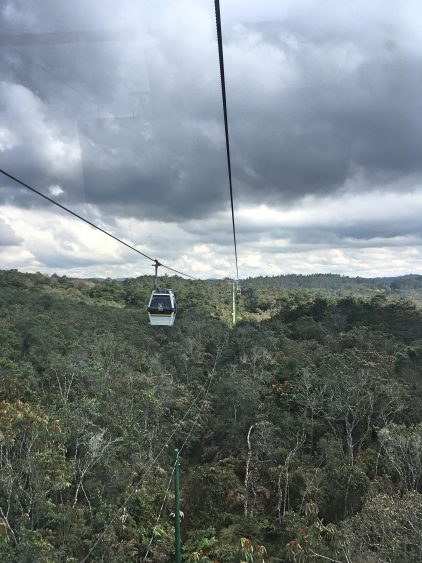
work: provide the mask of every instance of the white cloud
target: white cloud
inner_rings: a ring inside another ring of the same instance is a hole
[[[56,196],[58,196],[64,193],[64,190],[58,185],[53,185],[48,188],[51,195]]]
[[[238,209],[238,248],[240,273],[241,277],[269,274],[327,272],[366,276],[398,275],[409,273],[422,273],[422,235],[420,224],[422,213],[422,190],[406,194],[388,193],[346,194],[324,199],[306,198],[294,206],[284,210],[262,206]],[[52,209],[34,211],[4,205],[1,211],[13,228],[15,236],[21,239],[19,251],[2,249],[0,267],[10,267],[15,257],[19,267],[33,271],[38,270],[88,276],[111,276],[120,277],[152,272],[151,263],[89,227]],[[234,276],[234,256],[229,212],[204,221],[193,221],[182,224],[121,218],[109,225],[93,206],[88,206],[81,211],[124,240],[151,256],[179,270],[197,277]],[[409,229],[409,234],[392,237],[388,235],[388,230],[395,221]],[[371,236],[370,232],[376,225],[379,230],[387,229],[385,236]],[[364,239],[353,235],[354,231],[359,234],[369,227],[369,234]],[[313,234],[306,238],[308,232],[314,233],[316,228],[321,237],[316,241]]]
[[[401,225],[404,232],[410,224],[422,235],[422,225],[420,219],[422,215],[422,189],[407,193],[387,192],[379,190],[367,193],[358,192],[353,194],[349,192],[335,196],[317,198],[312,196],[308,196],[297,202],[292,206],[282,209],[265,205],[240,209],[237,213],[239,229],[243,230],[247,233],[249,226],[264,233],[275,228],[290,229],[292,233],[296,229],[320,228],[335,231],[346,226],[354,227],[358,235],[359,228],[364,229],[376,225],[385,226],[386,239],[388,236],[388,226],[395,224]],[[284,247],[286,242],[279,241]]]
[[[116,242],[90,227],[52,210],[38,210],[22,209],[9,206],[1,207],[1,212],[13,226],[14,232],[22,239],[21,248],[41,266],[50,271],[67,267],[71,270],[82,265],[87,268],[93,265],[98,268],[98,264],[112,264],[124,261],[126,250]],[[11,256],[15,251],[10,251]]]
[[[36,159],[38,166],[44,167],[54,173],[61,174],[65,177],[72,173],[75,166],[80,164],[80,152],[79,141],[75,136],[76,131],[73,126],[69,131],[63,131],[50,114],[50,108],[29,89],[19,84],[0,82],[0,99],[3,105],[1,118],[4,129],[0,139],[3,152],[13,149],[24,149],[28,160]]]
[[[3,129],[0,129],[0,152],[4,152],[4,151],[12,149],[13,147],[17,145],[17,141],[16,137],[13,132],[9,129],[5,128],[1,128]]]
[[[0,247],[8,247],[12,246],[14,247],[20,243],[21,239],[17,235],[15,231],[8,221],[0,215]]]

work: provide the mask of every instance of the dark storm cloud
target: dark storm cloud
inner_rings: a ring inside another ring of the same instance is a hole
[[[199,122],[178,121],[175,116],[169,115],[158,125],[147,124],[143,118],[135,117],[103,119],[80,122],[79,128],[82,151],[82,161],[87,202],[99,205],[118,207],[123,216],[128,215],[134,207],[139,210],[139,217],[160,217],[160,209],[166,210],[166,219],[178,219],[210,213],[218,209],[219,202],[227,196],[220,165],[223,156],[206,134],[206,125]]]
[[[416,173],[420,175],[422,162],[419,153],[422,131],[421,93],[422,71],[419,60],[410,53],[389,51],[380,46],[372,51],[363,49],[361,44],[357,55],[362,60],[351,68],[336,68],[323,60],[337,47],[337,42],[330,46],[323,42],[320,46],[314,43],[284,51],[300,79],[293,79],[286,88],[270,95],[265,106],[256,107],[254,112],[249,98],[243,104],[233,105],[232,114],[234,118],[233,135],[237,155],[243,155],[244,166],[237,169],[246,193],[255,202],[258,182],[261,197],[276,201],[282,196],[288,199],[310,194],[325,194],[340,188],[358,173],[375,185]],[[265,36],[265,26],[260,26],[262,41]],[[239,89],[238,82],[232,89]],[[259,120],[262,127],[256,127]]]
[[[0,106],[19,142],[2,152],[2,165],[42,190],[58,184],[64,191],[59,201],[73,203],[95,203],[107,215],[148,217],[171,221],[205,217],[229,205],[216,46],[215,42],[212,3],[200,3],[210,9],[195,35],[195,23],[169,16],[162,25],[160,12],[146,2],[141,10],[136,2],[93,2],[58,3],[52,0],[40,2],[18,1],[7,3],[0,16],[3,90]],[[301,17],[294,9],[279,22],[241,25],[224,24],[226,66],[236,203],[290,204],[306,194],[325,195],[352,185],[355,190],[362,184],[368,190],[411,177],[417,182],[422,176],[422,161],[419,154],[422,137],[421,85],[422,69],[417,55],[404,39],[405,26],[395,28],[393,12],[389,28],[385,25],[386,13],[378,20],[362,7],[353,27],[330,9],[330,3],[318,7],[318,19]],[[36,202],[3,180],[2,200],[24,206]],[[83,41],[87,28],[98,32],[139,29],[119,36],[119,40]],[[56,33],[81,31],[82,40],[46,45],[44,39]],[[33,110],[22,116],[16,108],[16,91],[9,88],[21,84],[22,104],[33,103]],[[54,138],[64,143],[56,157]],[[42,41],[26,35],[43,32]]]

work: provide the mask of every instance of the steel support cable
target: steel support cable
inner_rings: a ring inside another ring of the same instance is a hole
[[[92,546],[87,554],[84,558],[81,563],[86,563],[93,552],[104,537],[106,533],[120,513],[127,505],[129,501],[138,489],[157,461],[168,446],[171,440],[182,425],[189,413],[196,403],[204,389],[208,386],[207,396],[213,378],[216,372],[217,366],[223,350],[227,345],[230,333],[228,331],[225,341],[222,345],[217,353],[212,370],[208,377],[208,381],[202,385],[198,393],[186,412],[166,441],[164,445],[149,464],[131,492],[122,504],[113,515],[104,529]],[[182,447],[181,452],[185,444],[185,442]],[[191,431],[188,435],[190,436]]]
[[[154,539],[155,529],[161,517],[170,488],[173,477],[175,471],[177,459],[173,465],[172,470],[161,506],[157,516],[155,524],[148,546],[147,551],[143,559],[143,563],[146,562],[151,549],[152,544]],[[207,389],[203,399],[203,401],[195,420],[192,424],[190,429],[181,447],[180,446],[178,457],[186,446],[202,412],[204,404],[207,399],[212,379],[210,376]]]
[[[229,337],[229,333],[228,333],[224,342],[217,352],[212,371],[209,380],[206,392],[204,396],[203,402],[200,408],[195,420],[191,426],[190,430],[185,439],[182,445],[179,450],[179,457],[183,450],[186,446],[202,412],[204,404],[207,399],[209,392],[213,376],[215,375],[218,363],[221,357],[222,351],[226,347]],[[164,507],[170,488],[176,465],[177,459],[173,466],[172,470],[163,501],[160,508],[159,512],[157,516],[155,526],[157,526],[162,514]],[[154,536],[154,530],[148,545],[147,551],[143,559],[143,563],[145,563],[149,554],[152,544]]]
[[[236,275],[237,280],[239,277],[238,264],[237,247],[235,221],[234,211],[233,188],[231,162],[229,137],[228,120],[224,66],[223,45],[222,36],[221,21],[220,4],[219,0],[214,0],[216,23],[218,48],[221,85],[225,134],[227,162],[228,169],[230,196],[232,222],[234,249],[235,253]]]
[[[145,563],[146,562],[151,549],[155,533],[155,530],[161,517],[167,498],[171,485],[174,473],[176,468],[176,464],[178,461],[177,459],[173,465],[172,470],[167,486],[163,500],[159,511],[157,516],[153,530],[147,549],[147,551],[142,561]]]
[[[82,561],[82,563],[86,562],[99,543],[104,537],[106,533],[120,513],[126,506],[135,493],[139,488],[142,483],[151,471],[162,454],[169,445],[170,441],[175,435],[193,407],[196,403],[206,384],[204,384],[184,415],[173,431],[167,439],[166,442],[148,465],[146,469],[138,481],[133,489],[122,504],[113,515],[101,534],[99,536],[90,549],[88,553]]]
[[[84,563],[88,560],[90,556],[120,513],[125,508],[129,501],[138,489],[144,480],[148,475],[162,454],[169,445],[170,441],[176,433],[197,401],[205,386],[203,385],[194,400],[177,426],[170,435],[164,445],[149,464],[139,480],[138,481],[133,489],[122,504],[113,515],[112,517],[85,557],[81,562]]]
[[[136,248],[85,218],[74,211],[56,201],[43,193],[2,169],[0,169],[0,173],[34,193],[60,208],[80,220],[94,228],[133,251],[153,262],[156,264],[157,260],[144,253]],[[188,278],[196,280],[199,279],[187,274],[177,270],[160,262],[159,263],[160,266],[168,270]]]

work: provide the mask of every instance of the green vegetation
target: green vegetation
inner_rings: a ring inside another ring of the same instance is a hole
[[[422,560],[422,292],[420,278],[366,280],[328,276],[290,276],[245,280],[239,302],[239,324],[229,331],[231,296],[227,281],[192,282],[173,277],[161,285],[173,287],[178,299],[178,317],[174,329],[151,328],[147,323],[145,306],[151,287],[151,277],[123,280],[80,280],[0,271],[0,560],[11,562],[81,562],[100,537],[88,561],[123,562],[147,561],[173,561],[173,497],[171,488],[158,523],[157,519],[171,475],[173,449],[187,443],[181,454],[183,560],[203,562],[323,561],[411,563]]]

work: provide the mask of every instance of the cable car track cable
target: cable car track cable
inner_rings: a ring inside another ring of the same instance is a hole
[[[85,218],[74,211],[56,201],[35,188],[31,186],[9,173],[2,169],[0,169],[0,173],[34,193],[60,208],[80,220],[94,228],[135,252],[155,263],[157,262],[157,260],[144,253],[136,248]],[[177,270],[160,262],[159,263],[160,266],[179,275],[195,280],[199,279],[195,277]]]
[[[125,508],[129,501],[138,489],[144,480],[151,471],[157,461],[168,446],[171,440],[179,430],[191,410],[196,403],[206,386],[204,383],[195,398],[176,427],[167,439],[166,442],[149,464],[140,478],[135,485],[134,489],[130,493],[122,504],[113,515],[101,534],[94,543],[87,554],[82,561],[82,563],[86,563],[93,552],[99,543],[104,537],[106,533],[120,513]],[[209,375],[207,382],[209,386],[213,375]]]
[[[186,412],[173,431],[167,439],[165,443],[147,467],[147,468],[137,482],[134,488],[129,494],[120,507],[114,513],[102,532],[93,544],[81,563],[86,563],[100,542],[104,537],[106,533],[120,513],[126,506],[130,500],[154,466],[156,462],[169,445],[170,441],[175,435],[180,428],[182,424],[206,387],[208,387],[205,397],[206,395],[207,397],[211,383],[216,373],[218,363],[221,357],[222,352],[227,345],[230,333],[228,332],[225,340],[217,352],[213,367],[208,377],[207,382],[203,384]],[[192,431],[194,425],[193,424],[188,436],[189,437]],[[182,447],[183,448],[185,446],[186,440]]]
[[[220,75],[222,96],[224,123],[227,161],[229,181],[230,197],[232,221],[233,237],[235,255],[236,273],[236,279],[239,278],[238,264],[237,247],[236,232],[234,210],[233,188],[229,138],[228,117],[225,81],[224,62],[223,47],[221,23],[220,3],[219,0],[214,0],[217,35],[219,58]]]
[[[173,464],[172,470],[165,493],[159,512],[157,516],[155,525],[148,546],[147,551],[145,555],[142,560],[145,563],[150,552],[154,537],[154,530],[158,523],[161,517],[164,507],[170,488],[173,476],[175,471],[177,460]],[[200,408],[195,420],[192,424],[190,429],[182,445],[179,449],[178,458],[186,446],[202,412],[204,404],[208,396],[212,379],[210,376],[207,389],[203,399],[202,405]],[[216,356],[219,357],[219,354]]]
[[[151,549],[154,537],[155,532],[155,528],[156,528],[161,517],[164,507],[171,485],[174,473],[176,468],[176,464],[179,460],[176,460],[173,465],[172,470],[167,486],[161,506],[156,519],[148,546],[145,555],[142,560],[144,563],[146,562]]]

